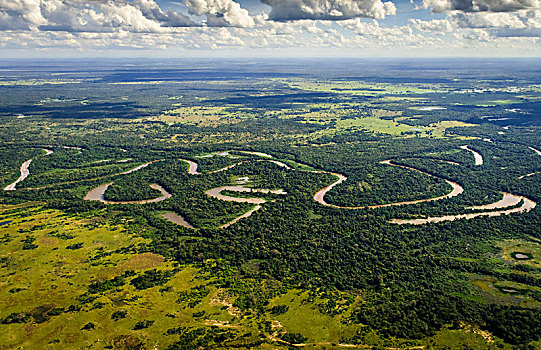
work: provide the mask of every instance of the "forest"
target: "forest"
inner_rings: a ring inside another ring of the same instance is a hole
[[[133,71],[110,64],[97,71],[66,65],[73,83],[47,84],[57,69],[44,67],[38,75],[44,84],[29,87],[15,83],[36,75],[14,65],[15,80],[0,77],[10,84],[0,86],[0,152],[0,275],[6,281],[0,285],[0,332],[9,335],[0,345],[7,350],[25,345],[24,328],[34,326],[27,338],[53,348],[80,347],[84,339],[107,342],[95,347],[142,349],[157,344],[166,349],[233,348],[286,348],[298,344],[319,348],[373,347],[378,348],[422,348],[535,349],[541,345],[541,116],[538,101],[541,78],[538,73],[512,71],[503,83],[500,73],[478,66],[472,71],[449,71],[432,78],[430,67],[415,73],[390,69],[385,75],[371,65],[366,71],[345,73],[341,64],[329,65],[326,72],[307,66],[293,74],[289,65],[276,71],[243,71],[238,64],[212,66],[205,78],[181,69]],[[75,319],[68,332],[57,328],[66,319]],[[163,81],[159,84],[145,84],[149,79]]]

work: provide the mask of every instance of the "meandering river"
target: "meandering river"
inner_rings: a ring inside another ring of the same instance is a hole
[[[70,184],[87,181],[94,181],[121,175],[125,175],[139,170],[144,168],[151,164],[156,162],[163,161],[163,159],[159,159],[161,160],[156,160],[145,163],[140,165],[136,167],[120,173],[116,173],[108,175],[105,175],[93,178],[87,179],[69,181],[65,182],[55,183],[39,187],[31,188],[26,188],[26,190],[39,190],[44,189],[50,187],[61,185]]]
[[[482,155],[478,152],[470,148],[466,145],[462,145],[464,146],[460,146],[460,148],[471,152],[473,153],[475,160],[475,164],[476,166],[483,165],[483,159]]]
[[[173,212],[168,212],[162,215],[164,219],[184,227],[191,229],[195,229],[196,228],[189,223],[181,216]]]
[[[262,204],[266,203],[266,200],[259,198],[250,198],[234,197],[221,194],[222,191],[229,191],[249,193],[260,193],[287,194],[284,190],[280,189],[275,190],[265,189],[258,189],[248,188],[241,185],[235,186],[223,186],[211,189],[205,192],[208,196],[222,200],[227,201],[249,203],[257,205],[249,211],[243,214],[229,222],[219,227],[221,228],[225,228],[239,221],[240,219],[248,217],[253,213],[261,208]]]
[[[541,151],[533,147],[530,147],[528,148],[535,152],[539,155],[541,156]]]
[[[328,203],[324,199],[325,194],[335,186],[347,180],[347,177],[338,173],[326,172],[327,173],[337,176],[338,180],[317,192],[314,196],[314,200],[319,203],[326,206],[342,209],[358,209],[367,208],[371,209],[382,208],[392,206],[408,205],[439,200],[456,196],[460,194],[464,191],[463,187],[457,183],[425,172],[415,168],[394,163],[390,160],[385,160],[379,163],[383,164],[398,167],[414,171],[436,178],[443,180],[452,186],[452,191],[445,195],[438,197],[408,201],[398,202],[378,205],[366,206],[353,206],[355,207],[340,206]]]
[[[157,190],[161,192],[162,196],[156,198],[144,200],[136,201],[109,201],[104,199],[104,195],[109,186],[113,184],[113,182],[109,182],[111,183],[104,184],[94,188],[95,189],[90,190],[84,198],[84,200],[91,201],[99,201],[105,204],[143,204],[154,203],[162,201],[167,199],[171,197],[171,194],[166,191],[163,187],[157,184],[151,184],[150,187]]]
[[[472,213],[454,215],[450,215],[438,217],[434,217],[414,219],[391,219],[390,222],[396,224],[405,224],[420,225],[430,223],[436,223],[446,221],[451,221],[459,219],[471,219],[477,217],[484,216],[488,216],[493,217],[515,213],[527,212],[535,208],[536,204],[535,202],[525,197],[519,196],[520,200],[524,200],[523,204],[520,207],[503,210],[495,211]],[[492,205],[486,205],[485,208],[490,206]]]
[[[33,159],[29,159],[24,162],[23,163],[20,168],[20,175],[18,179],[4,188],[4,191],[12,191],[16,190],[16,185],[20,182],[27,178],[30,174],[29,167]],[[52,154],[55,151],[48,149],[42,149],[46,152],[45,156]]]
[[[496,209],[505,208],[518,205],[523,198],[524,200],[524,197],[519,196],[512,194],[504,192],[503,193],[503,198],[500,200],[496,202],[490,204],[477,206],[468,207],[467,209],[474,210],[491,210]]]
[[[463,218],[468,219],[480,216],[496,216],[529,211],[536,207],[536,203],[528,198],[508,193],[503,193],[503,198],[497,202],[485,205],[468,207],[467,209],[482,212],[414,219],[391,219],[390,223],[401,224],[412,224],[416,225],[446,221],[450,221]],[[337,177],[336,181],[316,192],[313,198],[317,202],[326,206],[341,209],[359,209],[366,208],[373,209],[394,206],[408,205],[451,198],[463,193],[464,189],[461,185],[448,179],[408,166],[395,163],[391,160],[386,160],[379,163],[386,165],[397,167],[421,173],[435,178],[442,179],[452,187],[451,192],[438,197],[368,206],[361,206],[351,207],[334,205],[326,202],[323,196],[334,187],[347,180],[346,176],[338,173],[326,171],[312,171],[316,173],[327,173]],[[256,189],[238,185],[216,187],[205,192],[208,196],[226,201],[249,203],[255,205],[252,209],[220,227],[224,228],[233,224],[259,210],[266,200],[261,198],[249,198],[235,197],[222,194],[223,191],[250,193],[262,193],[287,194],[284,190]],[[83,200],[99,201],[105,204],[139,204],[156,203],[172,197],[162,186],[156,184],[149,185],[160,192],[161,196],[151,199],[135,201],[109,201],[104,199],[105,192],[113,181],[96,187],[89,191]],[[240,151],[244,153],[260,156],[266,159],[253,160],[258,162],[267,161],[289,170],[295,170],[285,163],[274,159],[270,154],[248,151]],[[4,190],[15,190],[17,184],[29,176],[29,166],[33,159],[29,159],[22,164],[20,169],[21,175],[15,182],[5,187]],[[162,215],[163,218],[170,221],[188,228],[195,229],[184,218],[175,213],[170,212]],[[126,175],[135,172],[163,159],[142,164],[132,169],[119,173],[106,176]],[[179,159],[189,164],[188,174],[193,175],[203,175],[197,171],[199,165],[192,160]],[[476,165],[483,165],[483,156],[465,145],[460,147],[474,154]],[[246,162],[241,161],[216,170],[204,173],[209,174],[225,171]],[[52,154],[53,150],[45,149],[46,155]],[[541,151],[534,148],[528,147],[540,155]],[[83,180],[85,181],[101,179],[95,178]],[[446,161],[457,166],[457,163]],[[530,176],[536,173],[532,173],[524,176]],[[522,205],[517,206],[522,200]]]

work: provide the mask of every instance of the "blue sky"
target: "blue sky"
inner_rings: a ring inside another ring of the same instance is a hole
[[[376,0],[123,0],[0,0],[0,57],[64,57],[97,56],[112,57],[127,56],[176,57],[259,57],[280,56],[303,57],[310,56],[359,57],[386,56],[396,57],[451,56],[471,57],[486,56],[494,57],[541,56],[541,0],[400,0],[396,1]]]

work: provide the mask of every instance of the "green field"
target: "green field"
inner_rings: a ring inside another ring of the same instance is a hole
[[[197,69],[172,62],[137,69],[105,62],[91,70],[63,62],[72,71],[56,80],[59,68],[35,63],[40,69],[14,71],[0,86],[0,183],[0,264],[0,349],[384,349],[536,349],[541,347],[541,209],[540,164],[539,87],[533,73],[490,71],[441,67],[440,62],[430,69],[387,64],[383,61],[374,66],[334,63],[323,70],[305,61],[294,69],[287,65],[237,65],[211,61]],[[165,213],[174,213],[177,223],[164,219]]]

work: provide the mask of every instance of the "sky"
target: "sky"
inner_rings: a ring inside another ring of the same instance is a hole
[[[541,57],[541,0],[174,0],[0,0],[0,58],[133,57],[303,57]]]

